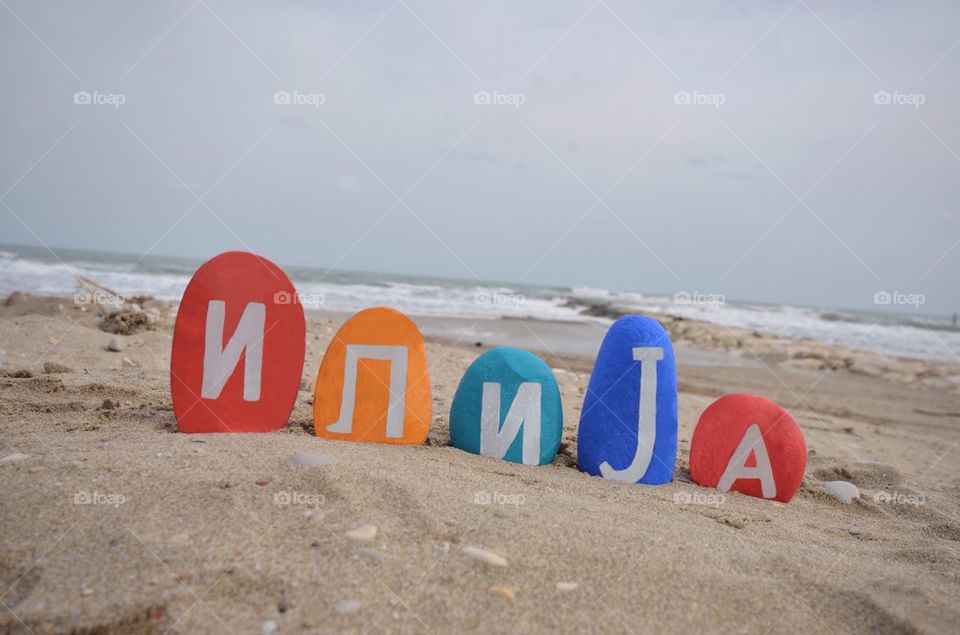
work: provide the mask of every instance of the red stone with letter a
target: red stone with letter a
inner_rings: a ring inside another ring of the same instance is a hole
[[[174,331],[171,360],[171,389],[175,416],[181,432],[263,432],[282,428],[287,422],[299,390],[305,350],[305,323],[303,311],[292,283],[280,268],[262,257],[246,252],[228,252],[212,258],[197,270],[186,289],[179,307]]]
[[[748,394],[736,394],[722,397],[709,406],[701,415],[691,441],[690,460],[690,476],[694,482],[707,487],[715,487],[724,492],[734,490],[747,495],[787,502],[793,497],[802,480],[806,464],[806,444],[800,428],[789,414],[775,403],[762,397]]]

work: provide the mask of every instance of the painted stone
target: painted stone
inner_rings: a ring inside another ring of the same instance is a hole
[[[690,462],[690,473],[692,481],[707,487],[715,487],[724,493],[731,490],[755,497],[787,502],[791,500],[801,483],[806,465],[807,448],[802,432],[792,417],[776,403],[759,396],[747,394],[736,394],[720,397],[701,414],[691,441]]]
[[[513,348],[495,348],[484,353],[471,364],[460,381],[452,403],[450,415],[450,435],[452,445],[468,452],[529,465],[549,464],[556,455],[561,440],[563,420],[561,398],[557,381],[547,364],[530,352]]]
[[[646,316],[628,315],[617,320],[606,333],[597,356],[584,399],[578,430],[578,463],[582,471],[616,481],[649,484],[660,484],[672,481],[676,461],[678,428],[676,367],[672,345],[668,334],[659,322]]]
[[[177,313],[172,346],[170,376],[174,413],[181,432],[261,432],[279,429],[286,424],[298,393],[305,352],[305,323],[303,310],[293,285],[281,269],[264,258],[248,252],[228,252],[212,258],[197,270],[186,288]]]
[[[360,311],[343,324],[333,338],[325,354],[318,373],[314,401],[314,425],[317,436],[334,439],[400,444],[421,444],[425,442],[432,416],[431,386],[423,337],[414,322],[398,310],[382,307],[376,307]]]

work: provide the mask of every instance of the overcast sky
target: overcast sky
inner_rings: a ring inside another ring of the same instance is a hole
[[[925,293],[925,311],[946,313],[960,308],[960,2],[676,2],[428,2],[408,0],[366,2],[242,1],[101,2],[2,0],[0,4],[0,242],[201,257],[236,248],[253,250],[284,264],[673,293],[680,290],[727,294],[727,298],[871,308],[875,291]]]

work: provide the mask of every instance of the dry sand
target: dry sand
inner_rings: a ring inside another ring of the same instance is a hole
[[[124,351],[107,351],[112,336],[98,329],[95,318],[57,300],[30,299],[0,310],[0,422],[0,632],[155,633],[368,632],[794,632],[956,632],[960,619],[960,394],[951,386],[876,374],[791,368],[764,355],[745,365],[680,365],[680,454],[673,484],[653,487],[607,482],[576,470],[576,423],[592,359],[546,354],[560,381],[565,411],[564,445],[554,464],[534,468],[472,455],[448,446],[446,417],[454,390],[465,368],[483,348],[444,341],[427,343],[436,408],[428,445],[400,447],[321,440],[312,435],[310,386],[336,322],[310,319],[303,387],[287,428],[274,434],[178,434],[169,395],[168,368],[171,333],[169,317],[159,329],[124,337]],[[688,479],[689,442],[698,416],[717,395],[747,391],[763,394],[788,408],[804,431],[810,451],[805,479],[795,499],[786,505],[698,487]],[[822,481],[848,479],[860,487],[862,498],[846,506],[823,491]],[[478,560],[468,546],[505,558],[506,567]],[[326,465],[292,466],[296,454],[309,453]]]

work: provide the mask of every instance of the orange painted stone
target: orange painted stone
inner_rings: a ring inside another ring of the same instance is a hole
[[[425,442],[432,416],[431,387],[423,338],[414,322],[398,310],[382,307],[376,307],[361,311],[350,318],[336,333],[325,354],[318,373],[314,401],[314,423],[317,436],[334,439],[399,444],[421,444]]]
[[[246,252],[228,252],[212,258],[197,270],[186,289],[178,310],[172,344],[170,376],[174,413],[181,432],[261,432],[279,429],[286,424],[298,393],[305,353],[305,323],[303,311],[292,283],[279,267],[262,257]]]

